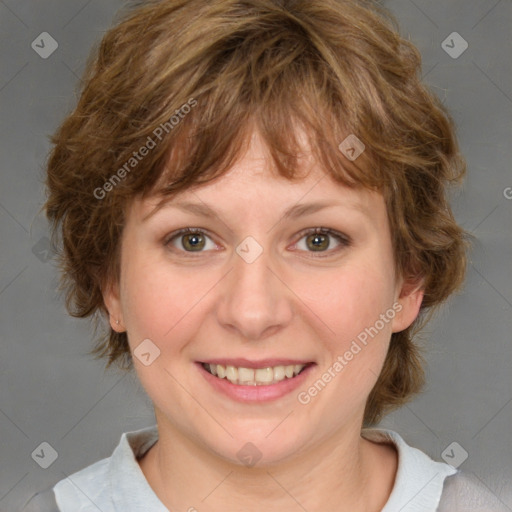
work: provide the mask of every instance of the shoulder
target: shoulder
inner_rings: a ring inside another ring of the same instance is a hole
[[[123,433],[117,446],[111,456],[100,460],[58,482],[53,488],[60,511],[65,512],[98,512],[98,508],[103,512],[114,512],[118,510],[160,510],[156,496],[147,482],[138,463],[138,459],[155,443],[158,437],[156,425],[135,431]],[[148,503],[152,503],[152,508],[143,508]]]
[[[435,511],[439,503],[445,479],[457,472],[455,468],[443,462],[436,461],[420,450],[406,443],[400,435],[392,430],[371,428],[362,430],[362,436],[371,441],[379,443],[388,443],[394,445],[398,454],[398,466],[392,491],[382,512],[394,512],[398,511],[409,512],[424,510]]]
[[[60,509],[59,509],[55,499],[55,495],[52,488],[36,493],[25,505],[19,512],[60,512]]]
[[[107,477],[108,473],[108,468],[111,458],[105,458],[86,467],[57,482],[53,487],[37,493],[27,502],[20,512],[58,512],[70,510],[70,504],[75,504],[72,506],[83,507],[78,510],[88,511],[90,509],[92,511],[97,512],[95,501],[102,502],[109,493]],[[106,512],[110,509],[105,509]]]
[[[446,478],[444,485],[439,507],[437,512],[509,512],[510,510],[496,495],[477,478],[470,474],[458,472],[458,473]]]
[[[382,512],[430,510],[438,512],[510,512],[511,510],[504,502],[512,499],[512,492],[510,488],[510,479],[506,476],[493,479],[493,486],[502,492],[510,493],[506,496],[495,494],[478,478],[474,475],[462,472],[451,465],[433,460],[425,453],[418,449],[408,445],[400,435],[393,431],[385,429],[363,429],[362,435],[368,439],[378,442],[392,442],[398,450],[399,464],[394,486],[388,502]]]
[[[85,512],[90,510],[96,512],[98,506],[103,507],[101,512],[110,512],[110,504],[111,493],[109,485],[109,467],[111,463],[112,456],[98,461],[82,469],[59,481],[53,488],[58,503],[64,511],[72,510],[72,507]]]

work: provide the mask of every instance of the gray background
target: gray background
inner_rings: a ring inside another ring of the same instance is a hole
[[[40,211],[45,196],[42,185],[44,164],[49,146],[48,137],[75,102],[76,87],[88,52],[112,21],[117,10],[125,3],[120,0],[0,0],[1,53],[0,94],[1,143],[0,213],[0,510],[15,511],[32,493],[49,486],[73,472],[111,454],[123,431],[134,430],[155,423],[151,405],[134,376],[115,371],[104,372],[103,364],[87,356],[92,334],[88,322],[69,318],[55,290],[58,277],[48,250],[47,225]],[[428,351],[428,384],[423,395],[384,420],[383,426],[397,430],[407,441],[440,461],[443,450],[455,440],[469,455],[460,468],[473,473],[512,509],[510,489],[512,452],[512,376],[511,367],[512,297],[511,274],[512,176],[510,172],[512,133],[511,42],[512,2],[508,0],[392,0],[384,3],[398,16],[404,34],[419,46],[424,59],[424,77],[450,109],[457,123],[461,145],[469,164],[468,180],[462,190],[452,202],[459,222],[476,236],[465,289],[441,313],[423,334]],[[42,59],[30,45],[43,32],[49,32],[60,46],[48,59]],[[30,455],[43,442],[48,442],[58,453],[58,459],[47,469],[42,469]],[[450,57],[441,44],[455,30],[470,44],[467,50],[457,58]],[[457,458],[463,452],[457,446],[453,452]]]

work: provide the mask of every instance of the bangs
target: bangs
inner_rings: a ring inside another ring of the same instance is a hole
[[[129,117],[134,130],[132,139],[118,158],[119,165],[130,157],[134,148],[151,139],[157,145],[123,184],[126,193],[140,196],[157,195],[170,196],[218,178],[228,171],[245,152],[255,130],[260,134],[269,151],[272,170],[290,180],[300,179],[305,160],[310,158],[336,181],[348,186],[359,186],[381,189],[389,182],[389,173],[382,164],[378,149],[385,146],[376,119],[383,107],[376,91],[369,86],[372,81],[365,63],[351,55],[351,63],[338,59],[336,74],[327,62],[327,47],[317,47],[298,20],[281,17],[276,21],[276,13],[270,13],[267,20],[260,15],[259,26],[251,25],[251,15],[238,19],[237,31],[230,30],[230,25],[216,23],[212,29],[228,33],[216,36],[207,51],[196,40],[184,41],[177,35],[173,55],[177,57],[180,47],[188,52],[188,65],[171,71],[164,64],[170,50],[156,44],[140,62],[144,69],[140,73],[140,96],[145,102],[133,107]],[[354,161],[340,150],[340,145],[349,135],[365,149]],[[155,77],[154,70],[159,70],[161,75]]]
[[[352,133],[341,124],[337,126],[324,122],[328,114],[322,116],[304,96],[300,102],[282,101],[266,102],[253,111],[241,103],[234,106],[235,112],[226,111],[222,117],[219,113],[207,123],[201,116],[199,109],[184,120],[179,133],[169,143],[168,150],[148,173],[139,179],[139,187],[134,183],[132,189],[138,190],[143,198],[150,196],[162,196],[162,202],[179,193],[209,183],[222,177],[244,156],[255,133],[261,136],[270,158],[264,160],[269,172],[293,181],[303,179],[312,165],[316,166],[340,184],[351,187],[360,186],[371,188],[382,188],[385,177],[379,171],[380,167],[371,165],[371,159],[367,151],[354,161],[349,161],[339,148],[340,143]],[[205,97],[204,102],[209,103],[209,99]]]

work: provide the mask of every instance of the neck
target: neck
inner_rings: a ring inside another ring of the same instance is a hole
[[[392,490],[397,468],[397,452],[391,445],[373,443],[360,437],[360,426],[343,431],[287,460],[264,467],[245,467],[222,458],[201,446],[179,431],[159,422],[159,439],[139,463],[149,484],[162,503],[170,510],[206,510],[216,512],[233,510],[258,511],[263,509],[269,512],[307,510],[336,510],[340,512],[377,512],[383,508]]]

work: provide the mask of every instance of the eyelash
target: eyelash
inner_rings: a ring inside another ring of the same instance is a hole
[[[322,251],[314,252],[316,251],[305,251],[315,255],[314,257],[321,258],[331,256],[333,252],[336,252],[351,245],[351,240],[348,236],[331,229],[322,227],[305,229],[298,234],[299,237],[297,241],[294,245],[297,245],[300,240],[307,236],[314,234],[329,235],[333,237],[340,243],[339,247],[332,250]],[[181,236],[188,234],[199,234],[204,235],[211,239],[211,237],[207,231],[201,228],[183,228],[173,233],[167,237],[164,243],[166,247],[170,246],[171,242]],[[184,253],[193,257],[194,252],[179,249],[175,249],[180,252]],[[206,251],[196,251],[199,254]]]

